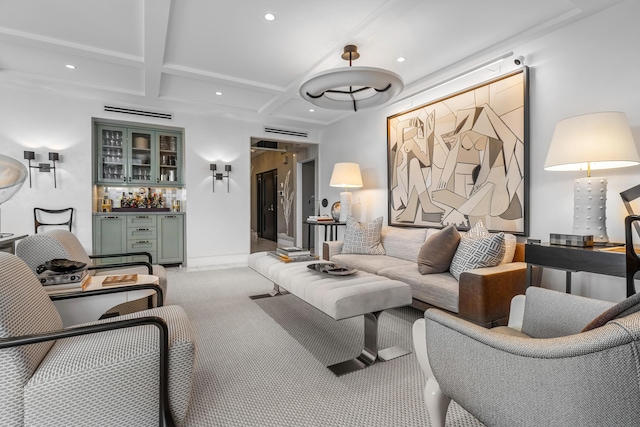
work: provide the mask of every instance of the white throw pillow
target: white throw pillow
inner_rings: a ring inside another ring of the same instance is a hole
[[[466,235],[462,236],[449,270],[452,275],[458,280],[463,272],[477,268],[488,267],[492,267],[498,265],[504,257],[505,251],[505,244],[504,233],[501,232],[496,234],[491,234],[487,237],[470,237]]]
[[[345,236],[343,241],[342,254],[355,254],[378,255],[385,255],[385,250],[381,243],[381,231],[383,218],[379,217],[363,225],[351,216],[347,218]]]
[[[505,253],[500,265],[510,263],[512,262],[515,254],[517,243],[517,239],[515,235],[506,233],[504,234],[505,246]]]

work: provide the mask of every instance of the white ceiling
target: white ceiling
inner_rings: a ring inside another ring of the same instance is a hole
[[[353,65],[386,68],[402,76],[406,85],[402,97],[417,93],[439,79],[501,53],[512,50],[522,43],[621,2],[617,0],[176,0],[0,0],[0,87],[20,85],[97,98],[109,103],[173,113],[183,111],[206,115],[228,117],[302,129],[318,128],[357,113],[326,110],[312,106],[298,95],[298,89],[303,81],[318,72],[349,65],[339,57],[345,44],[356,44],[361,56]],[[266,21],[263,16],[268,12],[275,14],[275,21]],[[65,64],[75,64],[76,70],[66,69]],[[403,64],[396,61],[400,55],[407,58]]]

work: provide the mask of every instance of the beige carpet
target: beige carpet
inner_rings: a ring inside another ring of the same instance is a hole
[[[337,322],[293,296],[289,295],[259,300],[248,299],[250,295],[268,292],[272,284],[249,268],[232,269],[190,272],[169,270],[168,304],[182,304],[191,319],[197,338],[197,359],[192,402],[185,425],[189,427],[208,426],[429,426],[429,419],[422,397],[425,378],[413,354],[389,362],[379,363],[363,370],[337,378],[327,369],[327,365],[357,356],[362,348],[363,318],[359,317]],[[410,308],[400,308],[383,313],[380,319],[379,347],[395,345],[411,348],[411,325],[422,313]],[[454,407],[448,425],[470,426],[464,413]]]

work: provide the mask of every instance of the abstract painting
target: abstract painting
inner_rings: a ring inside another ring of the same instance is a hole
[[[480,219],[489,230],[528,235],[527,203],[528,199],[528,69],[524,67],[519,70],[411,110],[387,118],[388,141],[389,225],[405,226],[442,227],[451,224],[462,230],[467,229]]]

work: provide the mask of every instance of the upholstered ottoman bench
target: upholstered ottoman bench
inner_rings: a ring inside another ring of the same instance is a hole
[[[329,366],[329,369],[337,375],[341,375],[367,367],[379,360],[386,361],[410,353],[409,351],[396,346],[381,350],[377,349],[378,319],[383,310],[408,305],[412,303],[412,295],[410,286],[402,282],[364,272],[346,276],[334,276],[308,269],[307,265],[327,261],[294,262],[284,263],[264,252],[249,255],[249,267],[274,283],[274,289],[271,293],[252,297],[257,298],[281,295],[281,288],[299,298],[336,320],[339,320],[364,315],[364,349],[357,358]]]

